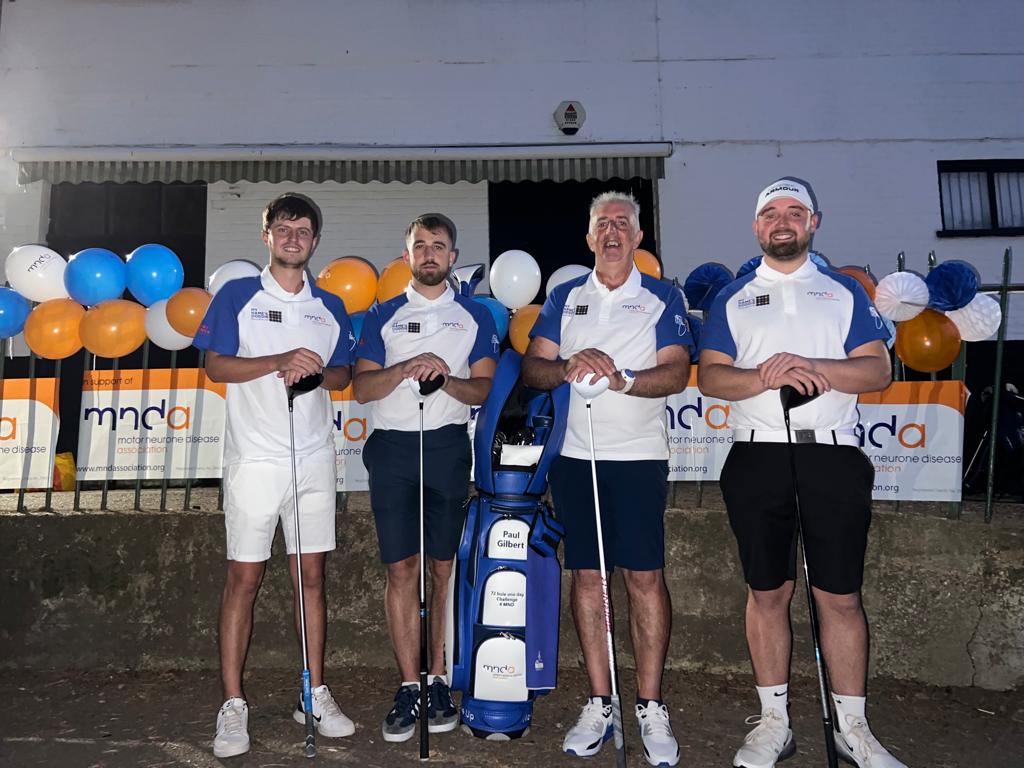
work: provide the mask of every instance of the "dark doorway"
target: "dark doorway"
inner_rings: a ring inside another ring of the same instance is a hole
[[[123,257],[140,245],[153,242],[165,245],[177,254],[184,268],[186,286],[205,287],[206,185],[179,183],[166,184],[62,183],[51,187],[50,220],[46,245],[66,257],[88,247],[107,248]],[[57,450],[77,452],[78,420],[68,417],[78,412],[81,396],[81,378],[86,362],[97,369],[111,369],[115,361],[93,357],[84,350],[61,362],[60,411],[62,418]],[[12,377],[28,377],[30,364],[29,358],[9,359],[4,375]],[[171,353],[150,344],[148,368],[170,367]],[[190,347],[177,353],[175,363],[179,367],[196,367],[199,351]],[[142,368],[143,352],[139,350],[115,362],[121,369]],[[55,375],[54,361],[35,359],[35,376],[46,377]]]
[[[565,182],[502,182],[489,184],[490,256],[492,262],[504,251],[512,249],[526,250],[537,260],[542,272],[541,290],[534,301],[543,303],[545,282],[556,269],[569,264],[593,266],[593,255],[587,247],[586,236],[590,203],[597,195],[607,191],[631,192],[640,205],[640,225],[645,235],[640,247],[658,255],[656,236],[656,214],[654,206],[654,183],[648,179],[634,178],[629,180],[615,179],[607,181]]]

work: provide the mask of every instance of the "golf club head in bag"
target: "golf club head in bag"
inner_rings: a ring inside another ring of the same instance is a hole
[[[409,386],[417,398],[421,400],[441,389],[446,382],[446,376],[438,374],[432,378],[424,380],[419,380],[411,378],[406,380]]]
[[[804,394],[790,385],[784,385],[779,389],[780,399],[784,413],[788,416],[789,411],[794,408],[804,405],[816,399],[821,393],[815,390],[810,394]]]
[[[288,387],[288,396],[289,406],[293,402],[296,396],[313,390],[320,386],[323,380],[323,375],[319,373],[307,375],[301,378],[292,385]]]

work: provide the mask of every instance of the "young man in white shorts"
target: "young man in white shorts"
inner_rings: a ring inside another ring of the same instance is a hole
[[[354,733],[353,722],[341,712],[323,678],[326,625],[324,582],[326,553],[335,548],[336,470],[330,389],[343,389],[350,382],[354,338],[342,300],[308,283],[305,269],[319,240],[321,220],[318,208],[306,197],[287,193],[269,203],[263,213],[262,239],[269,249],[269,263],[260,276],[229,281],[215,296],[193,343],[207,352],[205,369],[212,380],[227,383],[224,476],[228,568],[219,619],[219,644],[224,702],[218,714],[213,753],[222,759],[249,751],[248,710],[241,682],[251,634],[253,609],[279,520],[282,526],[297,607],[298,597],[287,388],[305,376],[322,374],[321,387],[294,399],[295,443],[298,500],[302,545],[301,561],[313,713],[320,735],[339,738]],[[293,719],[305,723],[301,696]]]

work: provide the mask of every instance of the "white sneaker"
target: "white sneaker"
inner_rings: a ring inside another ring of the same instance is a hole
[[[776,764],[795,755],[796,746],[792,731],[785,723],[782,716],[777,710],[769,708],[763,711],[761,715],[748,717],[745,721],[747,725],[757,725],[745,737],[744,742],[733,759],[733,768],[773,768]]]
[[[232,757],[247,752],[250,748],[250,741],[247,729],[248,710],[246,701],[242,698],[234,697],[225,701],[218,713],[216,724],[216,733],[213,743],[213,752],[215,757],[222,758]]]
[[[635,711],[640,728],[645,758],[651,766],[677,766],[680,758],[679,747],[671,727],[668,708],[651,700],[646,706],[636,704]]]
[[[567,753],[582,757],[588,757],[597,754],[604,743],[613,736],[612,704],[604,704],[600,697],[592,697],[583,708],[577,722],[567,733],[563,742],[563,751]]]
[[[907,768],[907,766],[898,760],[882,746],[870,730],[866,719],[849,714],[845,716],[846,733],[836,732],[834,737],[838,756],[846,762],[859,768]]]
[[[322,685],[312,690],[313,716],[315,726],[318,732],[325,737],[335,738],[348,736],[353,734],[355,730],[354,722],[341,711],[327,685]],[[305,724],[305,714],[301,695],[299,701],[293,713],[293,717],[296,722]]]

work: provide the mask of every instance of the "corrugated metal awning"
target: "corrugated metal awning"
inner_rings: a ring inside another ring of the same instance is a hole
[[[189,149],[147,150],[80,150],[77,158],[73,149],[47,150],[15,150],[20,184],[43,180],[53,183],[70,182],[273,182],[422,182],[433,183],[523,181],[575,181],[640,178],[655,179],[664,178],[664,157],[671,153],[671,145],[661,143],[645,145],[580,145],[548,147],[394,148],[375,151],[369,148],[282,150],[235,149],[218,157],[215,149],[206,148],[200,158],[189,157]]]

